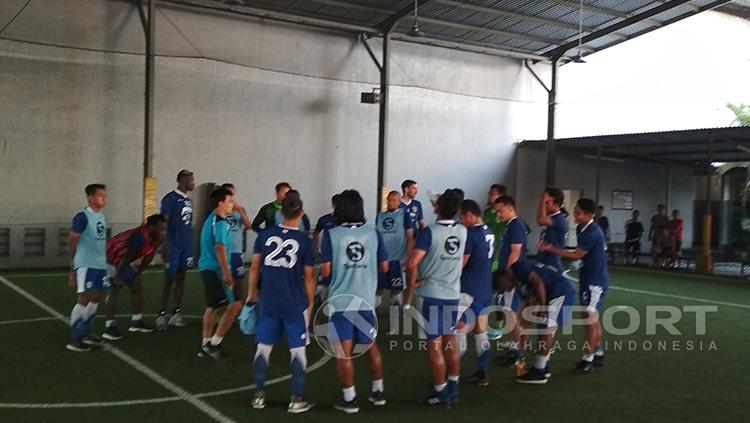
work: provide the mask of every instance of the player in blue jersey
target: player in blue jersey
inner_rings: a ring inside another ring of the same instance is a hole
[[[77,352],[85,352],[90,350],[90,345],[97,345],[101,343],[101,339],[91,333],[91,326],[98,307],[98,303],[102,292],[108,290],[110,285],[107,269],[106,255],[107,227],[106,219],[102,211],[106,205],[106,186],[102,184],[89,184],[85,189],[88,206],[74,216],[68,239],[68,249],[71,261],[71,267],[68,285],[76,289],[77,301],[72,310],[70,319],[71,329],[69,340],[66,349]]]
[[[195,187],[193,172],[183,170],[178,173],[177,178],[178,188],[164,196],[161,203],[161,214],[167,217],[168,223],[167,238],[162,245],[162,255],[165,265],[165,280],[160,301],[160,310],[155,323],[157,330],[166,330],[167,326],[183,327],[187,324],[181,312],[181,307],[184,291],[184,283],[187,270],[193,267],[194,256],[193,233],[193,204],[188,195]],[[166,315],[170,297],[172,295],[174,306],[172,316]]]
[[[592,199],[583,198],[578,201],[574,210],[574,217],[578,226],[576,230],[578,243],[576,251],[565,251],[543,242],[539,246],[540,251],[553,253],[567,260],[583,260],[579,275],[579,296],[581,304],[586,308],[582,316],[585,320],[585,341],[583,357],[576,367],[576,371],[580,373],[589,373],[595,367],[604,367],[604,352],[602,346],[602,330],[599,318],[599,312],[609,286],[607,262],[606,240],[603,231],[594,221],[596,205]]]
[[[558,327],[564,325],[570,317],[572,307],[575,301],[576,290],[572,283],[552,266],[524,261],[513,265],[511,271],[505,273],[501,278],[501,283],[505,291],[516,289],[527,294],[533,298],[537,308],[533,310],[539,313],[533,317],[538,326],[539,332],[538,346],[534,363],[532,368],[524,374],[515,378],[518,383],[545,384],[551,375],[548,364],[552,350],[555,332]]]
[[[506,195],[496,198],[495,203],[498,220],[507,224],[501,240],[498,255],[499,270],[500,274],[507,270],[517,262],[526,260],[527,242],[527,232],[525,223],[517,216],[514,198]],[[511,367],[523,360],[524,356],[520,349],[524,344],[522,329],[516,317],[523,299],[520,294],[513,290],[507,292],[497,289],[502,293],[498,297],[498,304],[504,312],[504,316],[507,322],[505,326],[510,328],[511,341],[509,349],[503,356],[497,358],[498,362],[504,366]],[[496,280],[496,284],[500,281]]]
[[[400,207],[406,211],[408,216],[415,231],[416,231],[424,227],[424,221],[422,205],[416,198],[418,191],[418,185],[416,181],[408,179],[402,182],[401,186],[403,194]]]
[[[377,323],[374,308],[379,272],[388,272],[388,259],[381,236],[373,226],[365,224],[363,200],[356,190],[345,190],[340,195],[334,209],[334,218],[337,226],[325,232],[321,242],[320,272],[325,277],[332,277],[325,307],[330,316],[327,336],[337,358],[336,368],[343,393],[343,400],[335,404],[335,408],[349,414],[358,412],[359,408],[354,383],[354,372],[352,357],[356,345],[358,351],[366,350],[367,363],[373,380],[368,400],[377,406],[385,405],[382,358],[376,343]]]
[[[230,269],[231,245],[230,225],[226,218],[234,208],[234,197],[229,190],[220,187],[212,192],[209,199],[212,212],[208,215],[201,231],[200,240],[200,257],[198,265],[203,283],[207,306],[203,315],[203,326],[201,348],[198,353],[199,358],[208,355],[220,362],[227,360],[222,341],[242,307],[242,290],[241,283],[236,283]],[[214,329],[217,311],[226,308],[215,330]]]
[[[560,189],[553,187],[548,187],[543,193],[541,197],[537,213],[537,223],[542,227],[541,234],[541,240],[554,246],[559,249],[565,249],[568,232],[567,214],[562,207],[564,199],[563,193]],[[562,265],[560,257],[551,253],[546,253],[538,252],[536,260],[537,262],[554,267],[562,272]]]
[[[461,276],[460,317],[457,328],[457,340],[462,357],[467,349],[467,333],[472,332],[474,336],[477,358],[477,371],[466,379],[466,383],[472,383],[482,387],[489,384],[487,377],[490,347],[487,331],[489,308],[492,304],[492,291],[493,287],[492,272],[492,263],[494,258],[495,236],[482,220],[482,212],[478,204],[472,200],[464,200],[461,204],[460,214],[461,222],[467,229],[467,236],[464,254],[464,266]]]
[[[281,209],[284,219],[281,225],[263,229],[255,240],[251,269],[249,274],[247,303],[258,303],[259,313],[255,337],[257,348],[253,363],[253,374],[256,390],[252,405],[256,409],[266,408],[265,386],[271,351],[284,333],[289,349],[291,358],[290,363],[292,378],[292,395],[287,411],[291,413],[302,413],[312,408],[314,403],[304,400],[303,392],[307,359],[305,348],[307,337],[307,322],[311,317],[315,284],[313,272],[314,254],[311,241],[305,234],[297,230],[303,213],[303,204],[297,192],[290,191],[283,200]],[[258,282],[262,276],[263,282],[262,287],[259,291]]]
[[[322,234],[326,231],[331,229],[336,226],[333,214],[336,202],[339,196],[338,194],[334,194],[331,199],[331,212],[320,217],[316,223],[313,234],[314,251],[317,260],[320,256],[320,245]],[[318,304],[322,303],[324,301],[325,289],[330,283],[330,277],[324,278],[318,274],[318,282],[316,288],[316,300]]]
[[[461,278],[467,235],[467,230],[464,226],[455,224],[454,217],[459,211],[460,203],[458,195],[453,190],[446,190],[436,201],[438,216],[437,222],[418,232],[412,253],[409,258],[407,266],[407,274],[408,286],[405,294],[404,305],[405,312],[409,312],[412,298],[415,291],[422,299],[422,307],[421,314],[426,322],[424,330],[427,336],[427,346],[429,353],[429,364],[434,388],[425,401],[430,405],[441,404],[448,408],[457,397],[460,368],[460,357],[455,337],[461,284]],[[421,276],[422,280],[417,280],[417,272]]]
[[[224,183],[221,187],[229,190],[234,199],[234,208],[230,214],[225,218],[230,225],[231,247],[230,268],[236,283],[241,283],[245,277],[244,246],[245,233],[250,229],[251,223],[248,215],[245,209],[237,203],[236,199],[237,195],[237,191],[234,185],[230,183]]]
[[[408,256],[413,245],[414,231],[404,209],[400,208],[400,194],[396,191],[391,191],[387,197],[387,210],[378,214],[376,220],[376,227],[382,238],[388,255],[389,271],[380,275],[380,280],[375,307],[379,307],[382,300],[382,291],[386,289],[391,291],[391,305],[397,305],[402,302],[401,293],[405,287],[402,264]]]

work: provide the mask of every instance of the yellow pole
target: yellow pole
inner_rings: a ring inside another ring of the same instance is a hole
[[[157,205],[157,181],[156,177],[144,177],[143,198],[143,221],[145,221],[147,217],[158,212]]]
[[[708,212],[704,217],[703,222],[702,245],[701,253],[696,260],[696,272],[703,274],[710,274],[712,269],[711,245],[712,231],[712,215]]]

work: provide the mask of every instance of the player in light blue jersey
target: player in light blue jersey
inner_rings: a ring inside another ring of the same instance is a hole
[[[527,242],[527,235],[526,226],[522,220],[518,218],[514,198],[505,195],[495,199],[495,205],[498,220],[506,224],[506,229],[502,237],[498,254],[499,274],[507,270],[517,262],[526,260]],[[502,309],[507,323],[505,326],[510,328],[511,343],[508,351],[503,356],[496,358],[500,364],[509,368],[523,361],[524,356],[520,349],[524,344],[523,332],[515,315],[520,311],[523,298],[515,289],[507,292],[498,289],[501,293],[498,297],[498,304]]]
[[[311,240],[297,229],[303,212],[303,204],[297,192],[292,190],[288,192],[282,203],[281,212],[285,218],[280,225],[263,229],[259,234],[254,246],[251,268],[248,279],[248,292],[247,303],[258,303],[259,313],[255,337],[257,348],[253,363],[253,374],[256,390],[252,404],[255,409],[263,409],[266,405],[265,383],[273,347],[284,334],[290,351],[290,363],[292,378],[292,395],[287,411],[296,414],[310,410],[315,404],[303,399],[303,392],[307,359],[305,347],[307,340],[307,328],[312,312],[315,283],[313,272],[314,255]],[[260,290],[258,284],[262,274],[263,284]]]
[[[576,251],[564,251],[545,242],[540,243],[540,251],[553,253],[567,260],[582,260],[582,266],[580,270],[579,293],[581,305],[587,308],[581,315],[585,320],[585,338],[584,353],[575,370],[580,373],[589,373],[595,367],[604,367],[604,352],[602,348],[602,329],[599,317],[599,312],[609,286],[609,281],[607,267],[607,246],[604,232],[594,221],[594,215],[596,211],[596,203],[590,199],[583,198],[578,201],[574,210],[574,217],[577,224],[577,235],[578,245]]]
[[[385,273],[388,269],[388,259],[381,236],[373,226],[365,224],[363,200],[356,190],[346,190],[340,194],[334,210],[334,218],[337,226],[325,232],[321,244],[320,271],[323,277],[331,277],[328,299],[324,306],[330,316],[327,337],[337,358],[336,367],[344,398],[334,408],[349,414],[358,412],[359,408],[354,385],[354,372],[352,356],[356,344],[358,352],[364,350],[373,381],[368,400],[377,406],[385,405],[382,358],[376,343],[377,325],[374,307],[378,280],[378,271]]]
[[[108,290],[110,286],[109,278],[107,272],[106,250],[107,234],[107,222],[102,211],[106,204],[106,186],[102,184],[91,184],[85,187],[88,206],[74,217],[68,239],[68,249],[71,261],[71,267],[69,281],[69,287],[76,287],[77,301],[70,316],[71,330],[69,340],[66,349],[78,352],[90,351],[90,345],[99,345],[101,341],[98,336],[91,334],[91,326],[98,307],[98,303],[102,292]]]
[[[207,217],[200,234],[200,257],[198,265],[203,283],[207,306],[203,315],[203,326],[201,348],[198,353],[199,358],[207,355],[218,361],[227,361],[222,342],[225,335],[229,330],[242,307],[242,301],[243,297],[241,283],[236,283],[230,269],[231,243],[230,226],[226,219],[234,208],[234,197],[229,190],[220,187],[212,192],[209,199],[212,212]],[[215,330],[216,317],[217,311],[226,308]]]
[[[224,183],[221,187],[230,191],[235,201],[234,210],[225,218],[230,226],[231,246],[230,269],[235,280],[235,283],[241,283],[245,276],[245,267],[243,254],[245,249],[244,246],[245,233],[250,229],[251,224],[250,219],[245,209],[236,202],[237,191],[234,185],[230,183]]]
[[[160,309],[155,322],[157,330],[166,330],[167,326],[184,327],[187,323],[181,313],[181,307],[184,291],[184,284],[186,273],[194,264],[193,225],[193,203],[188,193],[194,190],[195,183],[193,173],[188,170],[181,170],[177,176],[178,187],[164,196],[161,203],[161,214],[166,216],[168,220],[167,238],[162,244],[162,255],[165,265],[165,279],[160,300]],[[166,313],[171,295],[174,305],[171,317]]]
[[[402,265],[411,251],[413,244],[414,230],[404,209],[400,208],[400,194],[396,191],[391,191],[387,197],[387,211],[378,214],[376,220],[377,229],[382,237],[388,255],[389,267],[388,273],[381,274],[378,289],[375,307],[379,307],[382,300],[382,290],[387,289],[391,291],[391,305],[399,305],[403,299],[401,293],[405,286]]]
[[[543,193],[541,197],[537,213],[537,223],[542,227],[541,234],[541,241],[545,241],[559,249],[565,249],[568,232],[567,214],[562,207],[564,199],[563,193],[560,189],[553,187],[548,187]],[[554,254],[547,252],[538,252],[536,259],[537,262],[554,267],[562,272],[562,265],[560,257]]]
[[[474,336],[477,358],[477,371],[466,379],[466,382],[482,386],[488,386],[489,382],[487,376],[490,348],[489,338],[487,333],[489,308],[492,304],[493,295],[492,264],[494,257],[495,235],[484,223],[482,219],[482,212],[478,204],[472,200],[464,200],[461,204],[460,214],[461,222],[467,229],[467,239],[464,254],[464,266],[461,277],[460,316],[458,324],[457,340],[462,357],[465,353],[467,348],[467,333],[472,332]]]
[[[501,277],[501,284],[505,292],[514,288],[533,298],[535,304],[534,309],[529,309],[530,313],[524,313],[532,322],[537,324],[537,330],[539,335],[537,351],[533,366],[530,370],[516,378],[516,382],[528,384],[545,384],[551,375],[548,363],[552,352],[554,337],[557,328],[564,325],[570,317],[571,308],[575,301],[576,290],[571,281],[560,273],[552,266],[526,261],[514,263],[510,271],[506,271]]]
[[[428,405],[442,405],[447,408],[457,399],[460,364],[460,357],[455,337],[458,314],[462,271],[467,235],[466,227],[455,223],[454,218],[460,207],[459,197],[453,190],[446,190],[438,199],[436,203],[438,218],[436,223],[420,231],[417,235],[414,248],[407,263],[407,274],[408,286],[405,294],[404,305],[405,312],[409,312],[412,299],[415,292],[422,298],[422,307],[421,314],[425,322],[429,355],[429,364],[435,390],[425,399]],[[417,273],[421,276],[422,280],[417,281]]]

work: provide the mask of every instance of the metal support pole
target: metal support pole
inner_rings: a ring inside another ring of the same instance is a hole
[[[696,260],[696,269],[698,273],[709,274],[712,268],[711,246],[712,230],[712,213],[711,208],[712,204],[711,193],[711,179],[713,172],[712,166],[713,146],[713,139],[709,138],[708,149],[709,150],[706,175],[706,211],[703,220],[702,243],[701,253]]]
[[[597,160],[596,164],[595,183],[595,201],[597,208],[600,203],[600,193],[601,171],[601,165],[602,149],[601,145],[597,145]]]
[[[148,14],[143,13],[142,0],[139,0],[137,5],[144,29],[145,41],[145,89],[144,96],[145,100],[144,127],[143,194],[143,219],[156,212],[156,179],[153,174],[154,145],[153,140],[154,126],[153,122],[154,110],[155,48],[155,0],[148,0]]]
[[[387,138],[388,122],[389,81],[389,73],[390,61],[389,54],[390,32],[386,32],[383,37],[382,52],[382,59],[380,69],[380,99],[379,122],[378,153],[377,188],[377,212],[381,212],[383,205],[384,170]]]
[[[666,180],[666,200],[665,205],[668,211],[671,210],[671,193],[672,175],[671,164],[667,163],[666,166],[667,175]]]
[[[552,67],[551,86],[548,92],[548,114],[547,131],[546,154],[546,186],[554,186],[556,182],[556,156],[555,129],[555,116],[556,100],[558,77],[558,57],[552,60]]]

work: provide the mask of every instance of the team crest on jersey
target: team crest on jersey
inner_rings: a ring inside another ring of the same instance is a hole
[[[390,217],[386,218],[385,218],[382,223],[385,230],[391,230],[394,228],[395,222],[394,218]]]
[[[102,222],[97,222],[96,227],[97,238],[101,239],[106,237],[106,228],[104,223]]]
[[[451,255],[455,255],[458,251],[461,245],[461,243],[458,237],[454,236],[451,236],[446,239],[444,246],[445,251],[449,254]]]
[[[193,210],[192,207],[192,203],[188,201],[185,201],[185,203],[181,211],[181,217],[185,225],[189,225],[192,224],[192,214]]]
[[[346,249],[346,253],[349,260],[356,263],[360,261],[364,258],[365,248],[361,243],[355,241],[348,244]]]
[[[418,210],[417,206],[412,206],[412,213],[416,214],[418,211]]]

